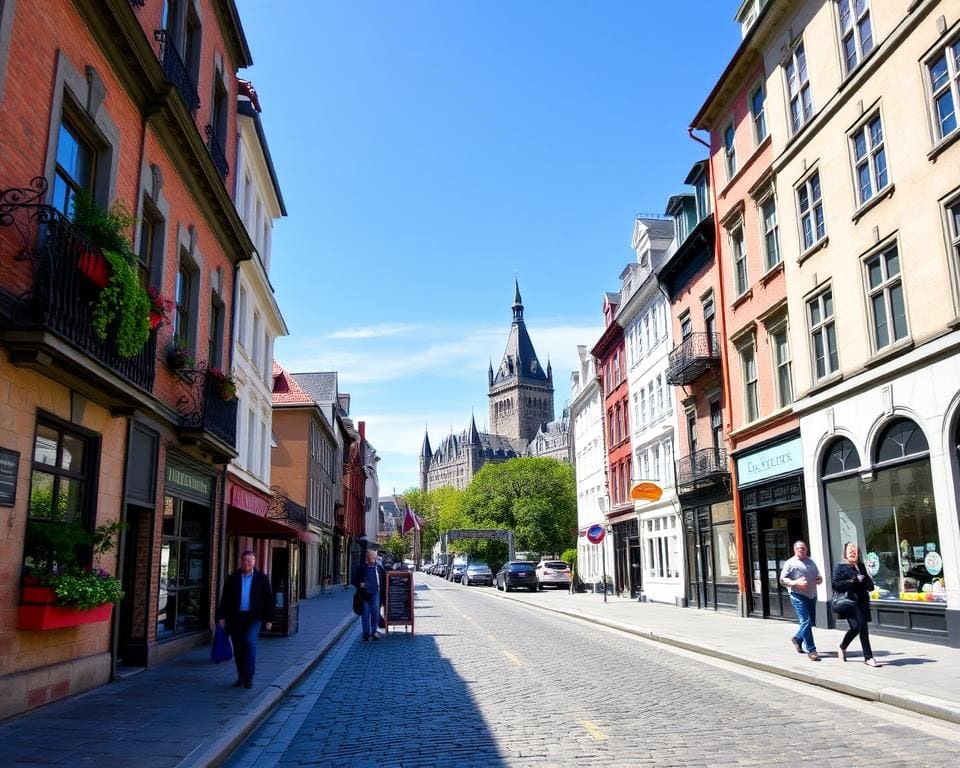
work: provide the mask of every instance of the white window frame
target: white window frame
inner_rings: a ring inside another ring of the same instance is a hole
[[[878,195],[890,185],[889,163],[886,154],[883,120],[879,108],[869,114],[848,136],[857,207],[861,207]],[[861,171],[867,172],[866,189],[861,181]],[[879,125],[879,133],[873,130],[874,125]]]
[[[767,328],[768,339],[771,350],[771,360],[778,407],[783,409],[795,401],[792,368],[792,354],[790,345],[789,326],[788,320],[785,318],[780,322]],[[786,357],[781,357],[781,346],[777,341],[777,337],[783,335],[786,352]],[[785,374],[786,382],[782,379]]]
[[[861,0],[836,0],[840,48],[840,53],[845,75],[852,73],[875,47],[876,41],[873,33],[870,0],[862,0],[862,9],[858,12],[857,5]],[[849,58],[847,48],[848,39],[853,45],[853,62]],[[868,34],[865,45],[863,33],[863,26],[866,25]],[[848,20],[848,27],[844,29],[844,9]]]
[[[814,110],[812,96],[812,90],[809,80],[809,73],[802,39],[793,48],[784,61],[783,68],[787,105],[788,123],[791,135],[798,133],[812,118]],[[795,85],[791,81],[791,69],[794,73]]]
[[[749,93],[749,106],[752,119],[755,144],[758,146],[766,139],[769,134],[766,123],[765,111],[766,101],[766,91],[765,82],[761,79]],[[761,97],[761,102],[759,112],[755,108],[755,97],[759,93]]]
[[[729,182],[736,174],[737,170],[736,145],[736,132],[734,122],[731,120],[725,127],[722,135],[724,150],[724,162],[726,173],[726,178]]]
[[[810,341],[811,363],[811,374],[814,382],[821,381],[828,378],[837,372],[840,367],[836,328],[836,304],[832,295],[832,285],[828,285],[809,298],[805,301],[806,321]],[[821,346],[823,350],[824,370],[823,374],[818,374],[817,367],[817,353]],[[814,323],[811,311],[815,304],[820,312],[820,319]],[[826,296],[830,298],[831,310],[828,315],[826,311]],[[830,343],[831,331],[833,341],[832,348]],[[835,363],[830,359],[836,357]]]
[[[801,245],[801,253],[805,253],[815,247],[825,239],[827,235],[825,216],[823,208],[822,185],[819,174],[819,168],[815,168],[796,188],[796,197]],[[808,241],[806,225],[808,221],[812,224],[810,230],[812,239]],[[805,212],[803,198],[806,193],[807,205]],[[822,227],[822,233],[818,232]]]
[[[944,214],[946,218],[945,222],[947,237],[951,253],[951,265],[955,281],[960,289],[960,196],[955,196],[944,204]]]
[[[863,259],[864,282],[870,322],[871,343],[875,352],[879,352],[910,339],[909,316],[906,305],[906,299],[902,276],[903,272],[902,259],[897,242],[893,241],[874,251]],[[895,290],[899,290],[903,307],[903,334],[897,338],[894,320],[892,295]],[[880,344],[877,308],[877,300],[881,301],[887,335],[887,342]],[[875,286],[870,285],[870,267],[875,261],[881,270],[881,281]],[[890,255],[895,256],[898,270],[893,276],[889,274]]]
[[[746,294],[750,287],[745,243],[744,228],[741,221],[729,232],[730,245],[733,258],[734,276],[734,285],[737,298]]]
[[[955,36],[927,59],[925,65],[927,80],[929,102],[934,132],[935,144],[956,133],[960,125],[960,76],[960,68],[955,57],[960,56],[960,36]],[[943,131],[943,123],[940,119],[936,101],[948,95],[951,99],[953,126],[947,131]],[[934,79],[934,66],[942,57],[945,68],[942,79],[938,81]]]
[[[758,201],[757,208],[760,226],[762,233],[764,256],[764,263],[766,271],[770,271],[782,263],[783,256],[779,241],[779,216],[776,195],[772,192]],[[773,208],[772,226],[769,225],[768,218],[765,213],[765,208],[768,204],[772,204]],[[773,245],[771,255],[771,236]]]
[[[744,418],[744,423],[749,424],[758,420],[760,416],[759,385],[759,380],[755,339],[751,336],[749,340],[738,347],[743,388]]]

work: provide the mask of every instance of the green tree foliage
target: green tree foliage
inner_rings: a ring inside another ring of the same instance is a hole
[[[397,532],[389,537],[382,547],[388,553],[393,557],[395,561],[401,561],[409,558],[412,547],[410,534],[403,536]]]

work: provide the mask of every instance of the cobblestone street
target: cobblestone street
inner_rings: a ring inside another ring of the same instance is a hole
[[[520,606],[485,588],[465,588],[418,574],[415,635],[393,632],[378,643],[360,641],[359,629],[353,630],[226,764],[235,768],[275,765],[373,766],[680,765],[836,765],[922,766],[954,765],[957,742],[950,728],[930,725],[924,718],[889,714],[877,705],[820,693],[800,684],[775,684],[663,649],[633,638]]]

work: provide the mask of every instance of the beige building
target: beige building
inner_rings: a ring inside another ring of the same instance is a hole
[[[770,127],[788,297],[796,414],[800,417],[806,506],[812,550],[826,572],[839,561],[844,541],[856,541],[876,585],[873,615],[877,631],[907,633],[960,646],[960,579],[957,511],[960,386],[960,143],[960,0],[843,0],[791,3],[773,1],[759,13],[755,31],[761,35],[767,93],[766,118]],[[820,590],[822,612],[830,596],[827,582]]]

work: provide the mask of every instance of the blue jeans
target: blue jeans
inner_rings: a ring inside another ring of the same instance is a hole
[[[790,598],[799,622],[799,627],[794,636],[806,646],[807,653],[816,652],[816,648],[813,636],[812,628],[815,622],[816,597],[808,597],[804,595],[791,592]]]
[[[378,629],[380,610],[380,602],[379,593],[378,591],[368,595],[363,604],[362,621],[363,633],[365,637],[376,634]]]
[[[233,645],[234,656],[239,679],[244,681],[253,679],[255,672],[257,642],[262,622],[258,621],[251,623],[245,617],[238,620],[238,626],[231,628],[230,634]]]

